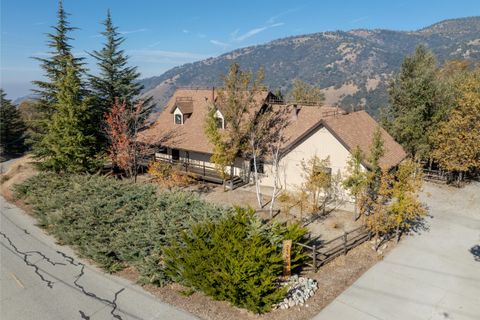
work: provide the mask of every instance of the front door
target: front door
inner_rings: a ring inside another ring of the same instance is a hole
[[[171,150],[172,160],[174,161],[178,161],[180,156],[180,153],[178,149],[173,149]]]

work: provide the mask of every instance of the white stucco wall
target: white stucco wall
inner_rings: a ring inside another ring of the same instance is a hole
[[[322,160],[328,156],[330,157],[330,166],[332,170],[332,175],[336,174],[339,172],[344,176],[346,175],[347,165],[350,153],[325,127],[321,127],[305,139],[286,155],[281,159],[279,168],[279,176],[282,189],[293,191],[303,183],[302,161],[306,162],[316,155]],[[262,177],[261,184],[268,187],[273,187],[274,183],[273,178],[272,166],[265,163],[265,173]]]

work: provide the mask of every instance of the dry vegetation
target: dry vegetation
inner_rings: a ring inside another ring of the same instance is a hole
[[[12,189],[13,185],[21,183],[27,179],[35,175],[38,171],[34,166],[32,157],[28,155],[17,159],[13,159],[2,163],[2,172],[0,175],[0,194],[10,201],[12,198]]]

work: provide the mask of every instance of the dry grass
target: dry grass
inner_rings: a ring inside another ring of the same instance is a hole
[[[5,173],[0,174],[0,194],[9,200],[13,200],[13,186],[22,182],[38,173],[37,169],[34,166],[32,157],[28,155],[2,163],[2,166],[6,167],[7,169]]]

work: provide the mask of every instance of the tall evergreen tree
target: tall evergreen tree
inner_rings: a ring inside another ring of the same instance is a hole
[[[45,133],[47,125],[51,117],[55,110],[55,106],[57,102],[57,85],[59,77],[65,74],[67,57],[72,57],[72,47],[69,42],[73,39],[68,34],[77,28],[71,27],[67,19],[68,13],[64,11],[62,0],[59,0],[57,15],[57,24],[53,27],[53,32],[46,35],[48,39],[47,45],[51,50],[46,58],[37,57],[33,58],[40,62],[40,66],[44,73],[45,80],[37,80],[32,82],[37,88],[33,90],[39,97],[38,101],[35,105],[38,110],[39,118],[36,122],[31,136],[34,149],[37,142],[41,140],[41,136]],[[82,58],[73,58],[72,62],[76,69],[83,71],[82,66]]]
[[[438,81],[438,70],[436,58],[433,54],[427,47],[420,45],[416,49],[413,55],[405,58],[403,62],[399,73],[390,84],[389,89],[389,94],[390,104],[387,113],[387,118],[388,128],[390,132],[403,146],[411,156],[421,158],[428,158],[430,151],[429,131],[438,112],[443,109],[442,104],[447,102],[443,98],[442,91]]]
[[[26,127],[17,108],[12,104],[11,100],[7,99],[3,89],[0,89],[0,154],[2,155],[15,154],[24,151],[25,147],[24,142]]]
[[[48,124],[46,132],[35,151],[36,156],[42,160],[41,165],[42,169],[52,170],[58,172],[84,172],[93,168],[95,151],[94,147],[95,139],[92,134],[91,119],[91,109],[90,100],[82,89],[80,77],[80,70],[72,57],[67,57],[65,74],[60,76],[55,85],[58,91],[55,98],[56,104],[54,105],[55,111]]]
[[[113,24],[110,12],[108,10],[106,19],[103,23],[105,29],[102,33],[106,41],[103,47],[100,51],[93,51],[90,55],[97,61],[97,65],[99,69],[99,75],[90,75],[90,83],[91,89],[95,97],[96,113],[98,124],[103,127],[103,117],[105,113],[109,113],[117,98],[121,103],[125,102],[132,112],[143,87],[138,81],[140,75],[136,68],[128,65],[128,57],[120,47],[125,40]],[[143,99],[142,120],[147,118],[153,106],[151,103],[151,97]]]

